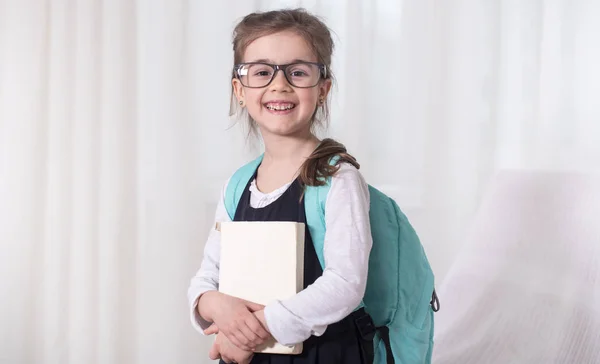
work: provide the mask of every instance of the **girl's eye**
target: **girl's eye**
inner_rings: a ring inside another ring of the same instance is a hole
[[[249,68],[249,74],[253,77],[267,77],[271,76],[273,69],[268,66],[260,64],[256,64],[258,65],[251,65]]]
[[[263,71],[258,71],[253,74],[256,76],[265,77],[270,76],[270,73],[272,72],[265,70],[261,70]]]
[[[293,77],[312,77],[312,76],[315,72],[314,68],[310,65],[306,64],[297,64],[290,67],[289,71],[289,75]]]
[[[291,76],[296,77],[302,77],[307,76],[307,73],[304,71],[300,70],[296,70],[291,72]]]

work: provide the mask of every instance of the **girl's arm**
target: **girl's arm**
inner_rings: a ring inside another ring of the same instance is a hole
[[[227,183],[221,193],[215,214],[215,223],[212,227],[205,245],[204,252],[204,256],[200,268],[191,280],[188,290],[188,298],[190,310],[190,316],[193,327],[201,333],[211,325],[211,317],[202,317],[199,312],[198,307],[199,298],[206,293],[215,294],[218,290],[220,251],[220,232],[216,230],[216,222],[222,222],[231,221],[224,204],[224,193]]]
[[[302,342],[312,335],[321,336],[328,325],[339,321],[355,310],[363,298],[366,287],[369,256],[372,245],[371,230],[369,216],[369,206],[370,202],[368,186],[359,171],[349,164],[342,164],[341,168],[333,178],[326,202],[326,211],[325,215],[326,229],[324,244],[325,269],[323,274],[315,283],[291,298],[283,301],[277,301],[267,306],[264,312],[267,325],[274,338],[282,344],[290,345]]]

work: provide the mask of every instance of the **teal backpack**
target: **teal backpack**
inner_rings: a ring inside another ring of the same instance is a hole
[[[366,293],[359,308],[364,306],[377,328],[373,339],[375,355],[374,364],[430,364],[432,355],[434,324],[433,313],[439,309],[439,303],[434,288],[434,276],[418,236],[394,200],[369,185],[370,199],[370,219],[373,244],[369,261],[369,269]],[[324,268],[323,248],[325,232],[325,204],[330,185],[330,181],[324,186],[307,186],[304,195],[307,224],[321,265]],[[224,198],[225,206],[229,216],[233,220],[238,203],[249,181],[262,161],[263,154],[255,160],[238,169],[230,179]]]

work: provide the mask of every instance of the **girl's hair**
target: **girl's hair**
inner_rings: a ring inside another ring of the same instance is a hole
[[[340,163],[344,162],[349,163],[358,169],[361,167],[355,158],[347,152],[346,147],[342,144],[332,139],[327,138],[323,140],[303,164],[300,170],[299,180],[302,185],[315,186],[321,186],[325,184],[328,177],[332,176],[338,171]],[[339,158],[335,164],[331,166],[330,161],[333,156],[338,156]]]
[[[285,31],[292,31],[301,36],[311,48],[318,61],[327,67],[327,77],[333,83],[335,79],[331,69],[331,64],[334,45],[329,28],[319,18],[303,9],[287,9],[273,11],[252,13],[246,16],[238,23],[233,32],[234,65],[243,62],[243,56],[249,44],[261,37]],[[321,185],[325,183],[320,179],[332,176],[338,170],[337,165],[342,162],[348,162],[359,168],[358,162],[348,153],[342,144],[330,139],[324,139],[303,165],[300,172],[300,181],[306,185]],[[311,121],[311,131],[316,126],[327,127],[329,120],[329,94],[328,99],[314,111]],[[245,116],[250,135],[258,136],[257,125],[250,115],[245,112]],[[239,110],[232,87],[230,110],[230,116],[237,114]],[[341,156],[336,166],[330,166],[329,161],[335,155]],[[236,78],[235,69],[232,73],[232,78]]]

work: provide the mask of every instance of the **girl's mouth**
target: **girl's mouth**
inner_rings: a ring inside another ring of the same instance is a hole
[[[279,102],[268,102],[264,104],[265,108],[271,113],[278,114],[286,114],[291,112],[296,106],[294,103],[288,102],[281,102],[277,101]]]

